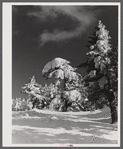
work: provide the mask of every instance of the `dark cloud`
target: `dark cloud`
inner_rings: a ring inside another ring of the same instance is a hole
[[[57,41],[55,42],[62,40],[68,39],[79,36],[81,34],[87,31],[88,27],[93,24],[96,20],[96,17],[99,12],[98,13],[94,10],[92,6],[91,7],[77,6],[45,6],[41,7],[40,11],[30,12],[29,11],[28,16],[33,16],[37,18],[42,21],[47,21],[47,20],[49,17],[53,19],[57,18],[59,15],[60,14],[66,15],[72,19],[74,24],[74,21],[78,21],[78,23],[74,29],[69,31],[67,30],[61,30],[54,28],[55,29],[51,32],[50,32],[46,30],[40,36],[40,44],[41,46],[45,44],[46,42],[51,41]]]

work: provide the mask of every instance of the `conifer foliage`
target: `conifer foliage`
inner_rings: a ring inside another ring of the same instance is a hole
[[[50,84],[50,85],[45,84],[45,86],[43,86],[37,83],[36,82],[35,76],[34,76],[31,78],[29,83],[24,85],[24,87],[22,87],[22,92],[27,94],[28,95],[28,99],[27,101],[32,103],[32,108],[36,108],[41,109],[47,108],[51,110],[64,111],[68,111],[66,110],[73,111],[77,111],[84,110],[83,103],[84,100],[86,96],[85,91],[81,82],[82,77],[81,76],[81,75],[74,71],[77,70],[68,64],[71,62],[61,58],[55,58],[55,59],[45,65],[43,70],[42,71],[43,76],[47,79],[52,77],[54,76],[56,80],[55,81],[55,82]],[[63,88],[60,87],[61,83],[65,84]]]
[[[89,85],[89,88],[93,87],[93,92],[97,93],[97,90],[94,90],[93,84],[97,84],[98,87],[99,85],[99,91],[100,93],[97,98],[99,99],[100,95],[100,94],[104,93],[107,97],[111,110],[112,122],[113,124],[116,120],[117,122],[117,114],[115,100],[116,102],[115,93],[116,93],[118,88],[117,85],[117,81],[118,75],[117,70],[118,64],[117,60],[118,57],[117,52],[117,48],[112,48],[110,42],[111,37],[109,35],[109,31],[106,30],[106,26],[100,21],[99,20],[98,29],[96,32],[96,38],[95,44],[90,46],[90,52],[87,53],[87,62],[88,66],[87,67],[88,75],[86,75],[84,79],[87,85]],[[94,95],[92,94],[91,98],[94,98]],[[88,92],[89,94],[89,89]],[[103,89],[103,92],[102,91]]]
[[[46,83],[44,87],[41,85],[37,83],[36,82],[35,76],[33,76],[30,80],[30,82],[23,87],[22,88],[22,92],[27,94],[28,96],[28,102],[31,102],[33,106],[31,107],[34,108],[42,109],[45,108],[49,108],[50,103],[54,97],[58,94],[58,88],[51,83],[49,86]]]
[[[61,86],[59,85],[63,82],[64,83],[64,87],[61,92],[61,104],[59,108],[59,111],[73,110],[73,108],[77,110],[83,109],[82,103],[84,100],[86,96],[84,89],[82,85],[82,78],[80,74],[76,72],[76,68],[73,68],[70,64],[70,62],[64,59],[60,58],[56,58],[49,62],[47,63],[42,71],[43,76],[46,78],[50,78],[54,76],[56,78],[55,85],[56,86]]]

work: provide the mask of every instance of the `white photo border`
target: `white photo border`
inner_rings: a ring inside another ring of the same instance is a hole
[[[2,89],[2,104],[3,102],[2,109],[3,113],[2,114],[3,119],[2,120],[3,129],[2,138],[2,143],[3,147],[49,147],[47,146],[54,147],[60,147],[60,144],[12,144],[12,113],[11,109],[12,101],[12,6],[15,5],[51,5],[49,6],[58,5],[67,5],[65,6],[73,5],[80,6],[78,5],[83,5],[88,6],[86,5],[105,6],[118,6],[118,54],[118,71],[119,69],[118,78],[118,126],[118,144],[73,144],[73,147],[120,147],[120,138],[121,138],[120,134],[121,128],[120,130],[121,118],[121,112],[120,114],[121,108],[121,100],[121,96],[120,98],[121,92],[121,82],[120,84],[121,76],[121,28],[121,3],[119,2],[47,2],[3,2],[2,5],[2,57],[2,80],[3,84]],[[65,144],[64,147],[66,147]]]

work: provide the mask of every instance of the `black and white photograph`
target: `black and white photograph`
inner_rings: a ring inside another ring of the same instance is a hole
[[[120,23],[121,19],[120,10],[120,3],[115,2],[101,3],[96,2],[94,3],[75,2],[67,3],[59,2],[55,3],[33,3],[16,3],[3,3],[3,83],[4,81],[3,90],[3,143],[5,146],[30,147],[54,146],[55,147],[120,147],[120,68]]]

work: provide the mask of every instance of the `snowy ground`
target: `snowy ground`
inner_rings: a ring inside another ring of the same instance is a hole
[[[45,110],[37,110],[21,112],[13,112],[12,123],[13,124],[12,129],[13,129],[12,134],[12,143],[15,144],[117,144],[118,138],[117,124],[113,125],[110,124],[111,120],[110,119],[110,112],[108,108],[102,110],[98,110],[94,112],[56,112]]]

